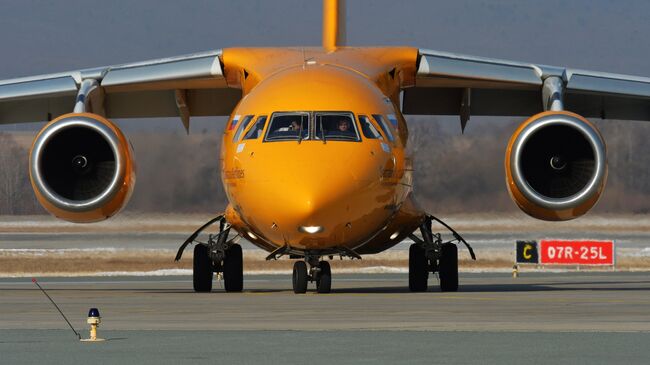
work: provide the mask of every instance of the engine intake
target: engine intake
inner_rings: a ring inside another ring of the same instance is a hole
[[[538,114],[523,122],[511,137],[506,153],[505,165],[507,184],[511,197],[524,212],[538,219],[551,220],[568,220],[581,216],[594,206],[604,189],[607,173],[606,146],[597,128],[584,118],[574,113],[553,111]]]
[[[115,214],[125,206],[129,199],[135,183],[135,168],[130,145],[118,127],[103,117],[89,113],[65,114],[47,124],[35,138],[30,155],[30,178],[37,198],[44,208],[59,218],[78,223],[104,220]]]

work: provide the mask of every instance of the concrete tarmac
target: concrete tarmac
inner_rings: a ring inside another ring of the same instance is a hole
[[[87,336],[86,314],[90,307],[98,307],[102,315],[100,334],[111,341],[93,344],[80,343],[47,299],[28,279],[0,279],[0,363],[31,363],[38,359],[47,359],[47,363],[75,363],[96,359],[111,363],[175,363],[191,361],[213,363],[222,360],[228,363],[397,363],[550,363],[650,363],[650,273],[601,272],[597,273],[574,272],[570,273],[525,273],[516,280],[506,274],[461,274],[461,287],[458,293],[440,293],[435,278],[430,279],[430,292],[408,293],[406,275],[337,275],[333,276],[333,293],[296,295],[291,291],[290,277],[285,275],[246,276],[244,293],[224,293],[217,281],[212,293],[192,293],[190,277],[43,278],[40,282],[83,336]]]

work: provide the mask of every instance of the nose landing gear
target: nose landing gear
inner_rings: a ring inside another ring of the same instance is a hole
[[[431,215],[427,215],[420,228],[422,239],[412,234],[408,235],[415,243],[410,246],[409,251],[409,290],[413,292],[423,292],[427,290],[429,273],[439,272],[440,288],[442,292],[453,292],[458,290],[458,251],[456,243],[463,243],[468,249],[473,260],[477,260],[470,245],[454,230],[442,221]],[[446,242],[443,242],[441,233],[432,233],[432,220],[437,221],[453,233],[454,239]]]
[[[308,282],[315,282],[317,291],[319,293],[329,293],[331,290],[331,269],[328,261],[319,261],[319,257],[315,256],[307,256],[304,261],[298,261],[294,262],[292,280],[294,293],[299,294],[306,293],[308,285]],[[307,267],[308,263],[310,267],[308,271]]]
[[[196,292],[208,292],[212,291],[213,273],[223,273],[224,285],[225,292],[240,292],[243,288],[243,260],[242,249],[240,245],[236,243],[239,238],[239,234],[229,240],[230,226],[226,221],[222,214],[221,215],[206,223],[191,235],[180,247],[175,260],[178,261],[182,256],[183,251],[187,245],[194,242],[198,244],[194,247],[193,270],[193,287]],[[219,231],[217,235],[209,234],[207,242],[201,242],[196,240],[197,237],[204,229],[219,221]]]
[[[331,290],[331,270],[329,262],[325,261],[321,261],[319,264],[319,272],[316,278],[316,285],[318,293],[329,293]]]

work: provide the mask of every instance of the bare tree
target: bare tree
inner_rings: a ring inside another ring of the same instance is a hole
[[[0,133],[0,214],[21,214],[32,213],[39,211],[36,206],[29,180],[28,169],[28,150],[18,145],[11,134],[4,133]]]

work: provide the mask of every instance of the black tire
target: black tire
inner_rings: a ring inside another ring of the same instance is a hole
[[[299,294],[306,293],[307,289],[308,281],[307,264],[303,261],[295,261],[293,268],[293,277],[292,275],[293,289],[294,293]]]
[[[452,243],[448,243],[441,246],[441,254],[439,266],[440,287],[442,292],[454,292],[458,290],[459,283],[458,278],[458,250],[456,245]]]
[[[223,266],[224,288],[226,292],[241,292],[243,289],[243,260],[242,249],[239,244],[234,244],[225,252],[225,256],[223,262]]]
[[[429,272],[427,262],[428,261],[425,255],[425,250],[417,244],[412,244],[409,249],[409,290],[412,292],[423,292],[427,290],[428,282],[428,276]]]
[[[208,255],[208,249],[206,245],[198,244],[194,247],[193,268],[193,285],[195,292],[210,292],[212,288],[213,273],[211,260]]]
[[[331,289],[331,268],[329,262],[325,261],[320,261],[319,266],[320,270],[316,284],[317,284],[317,293],[330,293]]]

